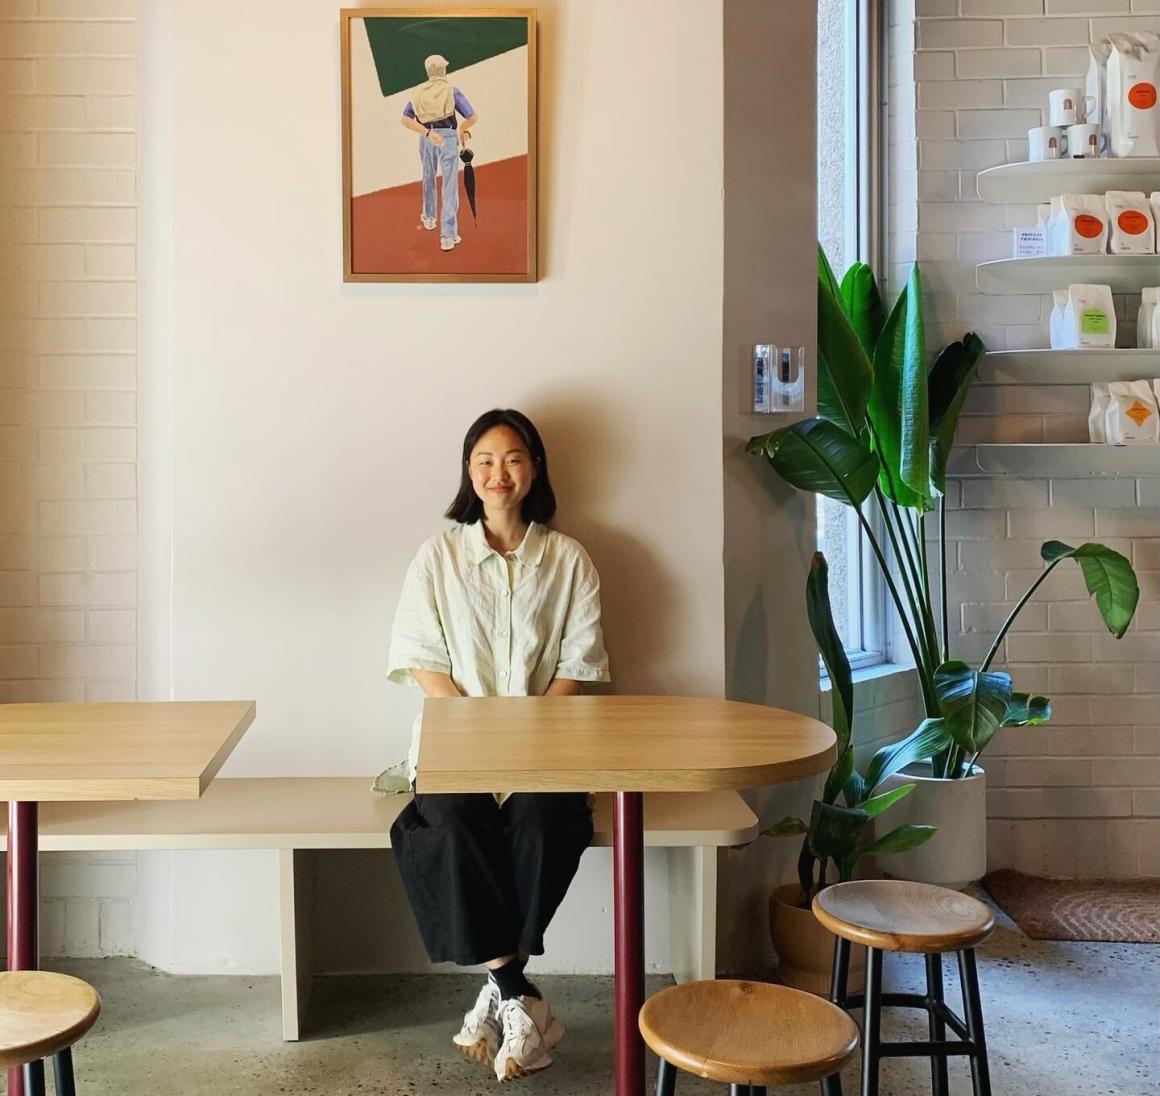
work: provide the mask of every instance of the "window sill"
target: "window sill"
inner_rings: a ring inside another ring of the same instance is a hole
[[[914,666],[895,663],[883,663],[853,671],[852,678],[858,708],[873,708],[892,701],[908,699],[914,696],[917,685]],[[829,677],[824,675],[819,682],[819,691],[826,694],[832,689]]]

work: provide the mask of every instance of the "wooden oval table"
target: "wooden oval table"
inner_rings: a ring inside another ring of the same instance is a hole
[[[249,701],[230,702],[159,702],[0,704],[0,801],[8,801],[7,864],[7,968],[12,971],[36,969],[38,962],[38,803],[47,801],[198,800],[255,717],[255,704]],[[24,1081],[19,1067],[8,1071],[8,1096],[24,1096]]]
[[[778,709],[716,699],[648,696],[581,696],[569,697],[431,698],[424,701],[416,791],[423,793],[586,791],[614,793],[615,1076],[617,1096],[644,1096],[644,1046],[636,1023],[644,998],[643,895],[643,793],[750,788],[794,781],[826,771],[836,758],[834,731],[815,719]]]

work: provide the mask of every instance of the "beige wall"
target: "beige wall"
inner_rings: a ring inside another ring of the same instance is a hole
[[[804,583],[814,542],[814,500],[783,485],[768,467],[743,451],[747,438],[785,424],[786,418],[745,414],[752,344],[805,345],[811,369],[806,391],[812,414],[816,328],[814,145],[815,133],[815,5],[773,5],[760,0],[730,0],[725,6],[725,294],[722,348],[722,441],[725,520],[725,676],[727,695],[732,699],[771,704],[814,715],[818,712],[818,661],[804,616]],[[750,848],[723,853],[720,864],[719,966],[734,972],[772,958],[766,926],[766,903],[772,884],[792,875],[797,843],[760,840]],[[768,825],[790,811],[808,813],[813,783],[757,792],[753,802]]]
[[[419,697],[384,681],[388,633],[404,571],[421,540],[446,527],[439,515],[456,489],[462,432],[478,413],[497,404],[523,408],[544,432],[560,506],[558,525],[584,542],[601,571],[609,648],[617,691],[721,694],[724,679],[720,374],[722,255],[721,3],[705,0],[685,5],[679,20],[661,0],[540,4],[541,282],[527,286],[342,285],[337,8],[332,2],[151,4],[150,144],[142,172],[154,181],[143,246],[149,257],[148,430],[143,649],[172,657],[150,667],[142,682],[149,695],[256,697],[260,716],[227,767],[227,774],[371,774],[403,756]],[[194,882],[203,869],[148,864],[142,889],[160,896],[143,929],[148,954],[175,969],[227,969],[231,955],[249,963],[258,952],[231,935],[228,909],[202,919]],[[599,969],[607,964],[604,942],[588,933],[591,903],[608,894],[607,863],[595,852],[571,921],[576,947],[559,950],[572,969]],[[617,72],[679,106],[640,122],[610,87]],[[250,896],[244,871],[221,858],[237,902]],[[164,922],[175,908],[194,925]]]

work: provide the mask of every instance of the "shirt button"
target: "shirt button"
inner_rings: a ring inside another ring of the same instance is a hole
[[[509,672],[505,670],[501,670],[499,674],[500,678],[507,678]]]
[[[505,598],[510,598],[511,594],[510,590],[504,589],[501,595]]]
[[[502,638],[506,638],[509,634],[507,630],[501,630],[498,635]]]

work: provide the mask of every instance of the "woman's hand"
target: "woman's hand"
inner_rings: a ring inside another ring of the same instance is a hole
[[[562,678],[554,678],[543,695],[548,696],[572,696],[582,694],[583,685],[580,681]]]

